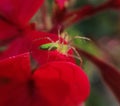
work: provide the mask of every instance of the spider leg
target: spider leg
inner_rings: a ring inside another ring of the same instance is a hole
[[[81,57],[75,48],[76,47],[74,47],[70,45],[68,45],[69,48],[67,52],[71,49],[73,50],[76,55],[72,55],[68,54],[68,56],[73,57],[79,60],[80,61],[80,65],[82,65],[83,61]]]
[[[75,36],[71,39],[70,40],[69,42],[71,42],[75,39],[81,39],[89,41],[91,41],[91,39],[86,37],[80,36]]]
[[[76,36],[72,39],[81,39],[90,41],[91,39],[87,37],[80,36]]]
[[[68,37],[69,37],[67,32],[65,32],[61,34],[62,38],[66,41],[68,41]]]
[[[64,40],[63,42],[64,38],[63,38],[61,42],[61,40],[62,36],[61,38],[61,32],[60,34],[61,26],[58,31],[58,41],[55,42],[57,43],[59,47],[58,47],[61,52],[61,48],[62,49],[64,45]]]
[[[60,42],[61,34],[61,26],[58,30],[58,39]]]

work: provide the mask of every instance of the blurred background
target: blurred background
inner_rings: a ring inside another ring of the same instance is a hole
[[[86,42],[82,40],[78,40],[75,42],[79,47],[84,49],[93,54],[99,57],[100,56],[106,60],[107,61],[113,64],[118,68],[120,69],[120,15],[118,11],[109,10],[105,10],[91,17],[81,21],[68,28],[67,30],[69,33],[69,34],[74,36],[75,35],[85,36],[93,40],[91,41],[93,42]],[[91,84],[91,94],[88,100],[87,101],[86,106],[119,106],[118,101],[117,103],[116,99],[105,84],[103,79],[102,79],[98,70],[99,70],[95,65],[88,61],[83,58],[84,60],[84,68],[86,71],[89,77]],[[76,0],[75,4],[74,6],[78,7],[82,5],[89,4],[95,5],[96,6],[100,4],[105,2],[105,0]]]
[[[72,37],[77,36],[75,35],[83,36],[87,37],[91,39],[91,41],[87,41],[82,39],[78,39],[74,40],[74,43],[79,47],[93,54],[94,55],[102,58],[106,61],[114,65],[119,69],[120,69],[120,16],[119,11],[110,10],[108,9],[95,14],[95,15],[92,16],[85,19],[83,19],[76,23],[66,28],[65,29],[64,31],[68,32],[68,34]],[[91,93],[89,98],[86,103],[86,106],[119,106],[117,101],[107,86],[107,85],[104,84],[104,80],[102,79],[98,68],[93,64],[83,57],[83,67],[88,75],[91,83]],[[53,1],[51,0],[46,0],[45,4],[44,4],[43,8],[39,11],[38,12],[34,17],[32,21],[35,21],[37,25],[37,29],[40,30],[48,32],[51,27],[52,22],[51,21],[51,14],[53,10]],[[100,5],[107,1],[108,0],[70,0],[69,9],[69,10],[74,9],[81,7],[85,5],[90,5],[88,4],[95,6],[95,7]],[[42,14],[43,16],[42,10],[43,9],[47,13],[47,17],[43,17],[46,19],[44,19],[46,23],[42,23],[44,22],[43,19]],[[46,9],[46,11],[44,7],[44,6],[48,7]],[[46,26],[42,26],[45,25],[46,24]]]

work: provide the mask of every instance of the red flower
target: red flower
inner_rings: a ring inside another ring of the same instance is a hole
[[[27,2],[24,2],[22,5],[22,1],[13,2],[12,0],[6,0],[2,2],[1,5],[0,9],[2,18],[1,21],[2,24],[0,32],[1,33],[0,36],[2,43],[4,43],[4,41],[8,41],[14,39],[9,45],[7,49],[8,50],[6,50],[0,54],[0,59],[1,59],[19,54],[27,52],[31,52],[33,56],[41,64],[48,62],[48,56],[49,54],[51,58],[49,58],[50,61],[57,60],[64,60],[65,62],[65,56],[61,54],[60,53],[60,56],[58,52],[52,52],[48,53],[48,51],[46,51],[38,49],[38,47],[42,44],[44,44],[48,42],[49,41],[45,39],[43,38],[48,37],[54,40],[54,41],[58,40],[58,36],[56,35],[46,33],[42,32],[39,32],[33,29],[33,27],[30,23],[29,25],[28,22],[33,14],[34,14],[40,5],[42,4],[43,0],[41,2],[40,0],[34,1],[34,2],[31,0],[27,5],[27,7],[25,6]],[[67,61],[73,61],[73,59],[66,58]],[[45,40],[39,40],[35,42],[34,41],[38,39],[43,39]],[[8,7],[9,8],[5,8],[6,4]],[[37,44],[38,45],[34,47],[35,44]],[[18,37],[17,38],[17,39],[14,38]],[[22,7],[24,8],[19,8]],[[16,20],[13,19],[15,18]],[[32,5],[32,1],[33,3]],[[44,57],[43,55],[44,53]]]
[[[1,39],[0,43],[1,45],[8,42],[9,41],[19,36],[24,36],[24,32],[28,29],[30,29],[31,25],[30,26],[29,22],[31,18],[39,8],[42,4],[44,0],[16,0],[18,1],[14,0],[0,0],[0,41]]]
[[[25,36],[20,37],[15,40],[9,45],[8,49],[4,51],[4,52],[0,54],[0,59],[4,59],[4,58],[16,55],[27,52],[30,52],[32,56],[39,64],[40,65],[47,63],[45,62],[56,61],[69,61],[75,63],[75,61],[72,56],[70,57],[69,55],[73,55],[73,51],[71,50],[68,51],[68,55],[68,56],[65,55],[56,50],[52,51],[42,49],[38,48],[42,45],[49,43],[51,43],[51,41],[45,38],[48,38],[54,41],[55,42],[59,40],[57,35],[53,34],[45,33],[46,32],[30,31],[29,33],[29,31],[25,33]]]
[[[2,46],[8,43],[9,43],[8,48],[4,51],[0,52],[0,59],[7,57],[16,55],[22,53],[30,51],[31,42],[29,41],[28,37],[34,36],[35,33],[33,32],[35,31],[34,28],[33,24],[29,24],[29,22],[32,17],[39,8],[43,3],[44,0],[25,0],[27,1],[19,0],[0,0],[0,45],[2,45]]]
[[[21,55],[10,57],[1,61],[0,62],[0,106],[77,106],[84,101],[88,97],[90,88],[89,83],[87,77],[80,67],[79,67],[72,63],[68,62],[50,62],[44,65],[43,65],[33,72],[30,71],[30,62],[29,55],[30,54],[26,53]]]

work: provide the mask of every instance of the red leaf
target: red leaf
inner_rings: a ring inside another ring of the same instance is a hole
[[[118,70],[113,66],[109,64],[103,60],[100,59],[84,51],[80,49],[77,49],[78,52],[87,58],[91,61],[97,66],[100,68],[101,75],[103,78],[105,82],[109,87],[114,94],[120,103],[120,71]]]

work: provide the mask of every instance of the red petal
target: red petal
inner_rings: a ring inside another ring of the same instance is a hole
[[[13,26],[8,23],[6,23],[6,22],[0,19],[0,46],[2,44],[2,42],[5,43],[5,41],[7,41],[8,39],[11,39],[14,38],[18,34],[18,31],[17,30],[16,27]],[[4,42],[3,41],[4,41]]]
[[[6,18],[6,19],[11,21],[15,23],[15,24],[24,25],[28,23],[28,22],[35,13],[43,3],[44,0],[0,0],[0,9],[1,13],[0,14]]]
[[[55,0],[55,1],[61,10],[65,7],[65,2],[69,1],[67,0]]]
[[[28,106],[29,101],[29,97],[27,96],[30,96],[26,93],[28,93],[27,85],[26,87],[29,77],[30,79],[31,74],[30,69],[30,65],[29,54],[27,53],[24,54],[8,58],[4,60],[0,61],[0,106]]]
[[[9,57],[16,55],[18,55],[22,53],[29,52],[30,46],[31,45],[29,41],[30,40],[26,38],[27,34],[31,34],[29,33],[23,33],[23,35],[21,35],[21,37],[16,38],[13,42],[12,41],[10,45],[9,43],[9,48],[8,46],[7,50],[3,51],[0,55],[0,59],[6,58]]]
[[[6,49],[8,50],[3,51],[0,55],[0,59],[6,58],[7,57],[11,57],[12,56],[21,54],[26,52],[30,52],[31,47],[32,43],[31,41],[32,35],[33,37],[35,33],[33,32],[35,31],[29,30],[27,31],[22,32],[24,33],[19,34],[20,36],[15,39],[15,40],[11,42],[12,43],[8,45],[10,46]]]
[[[75,59],[74,58],[74,53],[72,49],[70,49],[67,55],[60,53],[57,51],[53,51],[49,52],[47,59],[48,59],[48,62],[55,61],[60,61],[69,62],[76,63]]]
[[[81,68],[72,63],[68,62],[51,62],[47,64],[46,64],[35,71],[33,75],[33,79],[35,80],[36,88],[39,89],[38,92],[41,95],[46,99],[49,105],[50,106],[75,106],[83,102],[88,96],[90,91],[90,87],[89,82],[87,77]]]

